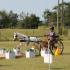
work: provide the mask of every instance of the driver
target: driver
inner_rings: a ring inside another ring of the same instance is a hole
[[[50,41],[54,41],[56,36],[56,33],[54,31],[54,27],[52,27],[54,26],[50,27],[50,32],[48,32],[47,36],[49,37]]]
[[[48,38],[49,42],[50,40],[50,45],[54,46],[54,44],[56,41],[56,34],[54,30],[54,29],[53,25],[51,28],[50,26],[50,32],[49,30],[48,34],[46,34]]]

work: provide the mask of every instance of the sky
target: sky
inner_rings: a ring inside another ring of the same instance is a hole
[[[55,5],[56,7],[58,0],[0,0],[0,10],[6,10],[8,13],[11,9],[13,12],[20,14],[19,13],[23,11],[23,12],[27,13],[28,11],[30,15],[32,13],[35,14],[40,17],[42,18],[43,13],[45,9],[49,9],[52,10]],[[66,2],[70,2],[70,0],[63,0]],[[61,3],[61,0],[60,1]]]

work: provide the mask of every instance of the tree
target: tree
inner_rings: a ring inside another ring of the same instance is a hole
[[[0,25],[4,26],[2,27],[4,28],[8,28],[9,24],[9,18],[7,13],[5,12],[7,11],[0,11],[0,15],[2,18],[0,21]]]
[[[46,23],[50,25],[53,25],[53,22],[55,24],[57,20],[56,18],[57,16],[56,17],[56,12],[54,11],[45,10],[43,16],[45,20],[45,24]]]
[[[40,23],[39,17],[38,17],[34,14],[29,15],[31,16],[26,16],[24,20],[23,21],[23,26],[22,24],[23,28],[27,28],[31,29],[32,27],[32,29],[37,28],[38,28],[39,21]]]
[[[70,26],[70,22],[69,24],[70,21],[70,17],[69,19],[70,15],[70,2],[66,3],[65,2],[63,3],[64,9],[64,15],[63,13],[64,21],[64,26]],[[61,23],[61,13],[62,7],[61,9],[62,5],[63,4],[59,4],[59,9],[60,9],[59,13],[60,11],[59,18],[59,23]],[[52,9],[56,9],[54,10],[57,11],[58,6],[56,6]]]
[[[3,27],[3,28],[7,28],[16,27],[17,23],[17,20],[18,16],[15,12],[14,14],[13,11],[10,11],[10,13],[8,13],[5,11],[0,11],[0,17],[1,15],[2,19],[0,19],[0,25],[4,26]]]
[[[47,9],[46,11],[45,9],[43,16],[45,20],[45,23],[49,23],[50,21],[51,12]]]
[[[57,10],[58,6],[55,6],[53,9],[54,11],[45,10],[43,16],[46,22],[44,23],[49,23],[53,22],[56,26],[57,20]],[[64,25],[67,26],[68,25],[69,27],[70,23],[70,2],[66,3],[64,2],[63,4],[64,8],[64,15],[63,13],[64,19]],[[61,23],[61,17],[62,19],[61,15],[62,7],[62,3],[60,4],[59,5],[59,23]]]
[[[11,27],[16,27],[18,20],[17,21],[18,16],[17,13],[13,13],[13,11],[10,11],[9,14],[10,26]]]
[[[65,15],[64,21],[65,19],[65,26],[70,26],[70,2],[68,3],[66,3],[65,10],[65,14],[64,17]]]
[[[26,14],[22,11],[19,16],[19,19],[22,20],[26,17]]]

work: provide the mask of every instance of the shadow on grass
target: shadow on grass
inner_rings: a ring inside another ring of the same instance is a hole
[[[62,55],[70,55],[70,52],[65,52],[67,53],[63,53]]]
[[[39,57],[40,57],[40,54],[38,54],[34,56]]]
[[[0,65],[0,67],[7,66],[13,66],[11,65]]]
[[[64,68],[60,68],[56,67],[58,68],[50,68],[53,70],[64,70]]]

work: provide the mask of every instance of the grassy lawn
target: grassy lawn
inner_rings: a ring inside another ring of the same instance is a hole
[[[13,40],[13,36],[14,32],[17,32],[28,35],[29,36],[44,36],[49,30],[49,29],[45,27],[41,27],[37,29],[0,29],[0,40],[8,41],[12,41]],[[70,28],[68,31],[68,35],[64,36],[61,37],[65,40],[70,40]],[[56,29],[55,30],[56,32]]]
[[[26,59],[25,57],[14,59],[7,60],[5,59],[0,59],[0,70],[48,70],[48,64],[45,64],[42,57],[41,56],[37,56],[37,57],[29,59]],[[33,29],[35,30],[31,29],[33,30],[29,29],[0,29],[0,40],[5,40],[3,41],[0,41],[0,48],[6,48],[8,50],[12,49],[18,45],[19,43],[20,42],[15,42],[11,41],[13,40],[13,32],[18,32],[31,36],[31,35],[34,36],[43,36],[47,31],[48,33],[48,29],[45,27],[46,28]],[[68,36],[62,38],[64,38],[64,43],[63,41],[64,45],[64,50],[63,55],[57,56],[58,57],[54,56],[53,57],[53,63],[51,65],[51,70],[70,70],[70,59],[69,61],[70,57],[70,36],[69,38],[70,34],[70,29],[69,32]],[[24,52],[26,52],[24,51],[30,47],[25,46],[25,45],[24,43],[21,47],[21,51]],[[9,41],[5,41],[6,40],[10,40]]]
[[[37,57],[29,59],[26,59],[25,57],[14,59],[7,60],[5,59],[0,59],[0,70],[48,70],[48,64],[45,64],[42,57],[40,56]],[[70,41],[64,41],[64,50],[63,55],[57,56],[53,56],[53,63],[51,65],[51,70],[70,70],[70,59],[69,61],[70,57]],[[15,47],[15,46],[19,44],[19,42],[8,41],[6,42],[0,42],[0,47],[2,48],[11,49]],[[25,52],[25,50],[29,47],[26,47],[23,45],[22,44],[21,51]]]
[[[17,32],[28,35],[29,36],[43,36],[47,31],[46,30],[48,29],[0,29],[0,40],[13,40],[13,39],[14,32]]]

